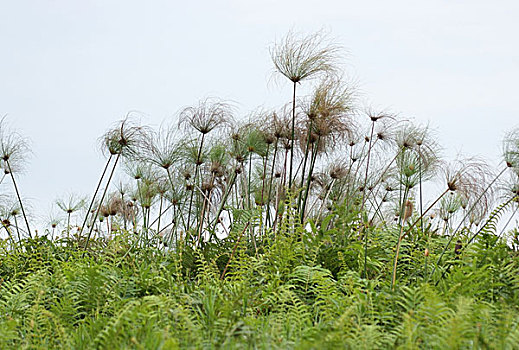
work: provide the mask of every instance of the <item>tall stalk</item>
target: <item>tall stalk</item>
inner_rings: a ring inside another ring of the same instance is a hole
[[[418,148],[419,158],[418,156],[419,164],[419,204],[420,216],[422,216],[423,208],[423,199],[422,180],[422,155],[421,151],[420,144],[418,144]],[[420,228],[423,233],[423,220],[421,220],[420,223]]]
[[[312,127],[313,122],[311,120],[308,130],[307,140],[306,144],[304,157],[301,176],[300,188],[302,188],[304,184],[305,174],[308,156],[309,154],[309,149],[311,141],[311,137]],[[302,192],[300,192],[298,198],[298,209],[300,210],[301,208]]]
[[[313,172],[315,165],[317,157],[319,144],[320,140],[320,135],[319,135],[312,149],[312,155],[311,162],[306,184],[305,193],[302,205],[300,217],[300,221],[303,225],[305,216],[305,211],[307,203]]]
[[[241,239],[248,227],[250,223],[246,223],[245,227],[244,228],[239,235],[237,240],[233,248],[233,250],[225,267],[220,277],[221,280],[225,279],[224,278],[231,261],[235,254],[237,248]]]
[[[160,226],[162,213],[163,201],[163,196],[161,193],[160,198],[159,211],[157,227],[157,234],[161,233],[160,232]]]
[[[387,165],[380,175],[379,178],[374,185],[376,186],[377,185],[380,183],[384,176],[398,157],[400,153],[400,150],[391,161]],[[378,211],[381,206],[383,202],[383,198],[380,203],[376,206]],[[373,220],[375,216],[375,214],[374,214],[371,220]],[[378,193],[378,189],[375,195],[375,197]]]
[[[519,209],[519,204],[514,210],[503,227],[502,228],[498,236],[498,238],[502,238],[501,237],[512,220]]]
[[[14,217],[15,225],[16,229],[19,242],[21,242],[21,238],[20,229],[18,224],[17,217],[16,215],[12,216]]]
[[[71,238],[70,237],[70,220],[71,212],[68,212],[67,215],[67,239]]]
[[[261,206],[259,224],[259,230],[260,236],[262,235],[263,227],[263,209],[265,205],[264,196],[265,184],[266,180],[267,164],[269,155],[270,143],[267,143],[266,155],[263,159],[262,183],[260,202],[261,200]]]
[[[94,224],[98,216],[104,199],[108,190],[109,185],[113,176],[118,162],[121,156],[121,153],[118,153],[114,163],[110,174],[103,193],[100,200],[99,205],[95,213],[94,217],[92,221],[93,223],[91,226],[85,243],[83,255],[84,256],[88,247],[88,246],[92,232],[93,232]]]
[[[366,189],[368,178],[369,169],[371,152],[372,148],[372,139],[374,131],[375,121],[376,120],[372,120],[371,133],[370,133],[368,149],[367,160],[366,168],[363,187],[363,193],[361,205],[361,215],[364,208],[365,202],[366,193]]]
[[[440,196],[436,198],[436,199],[420,216],[417,220],[413,222],[413,224],[409,226],[405,233],[402,234],[403,230],[403,225],[401,225],[401,228],[398,241],[395,255],[395,259],[393,268],[392,277],[392,284],[391,286],[393,289],[396,281],[396,272],[399,254],[400,246],[402,241],[406,235],[410,233],[410,232],[418,222],[420,222],[430,209],[432,209],[435,204],[446,194],[451,190],[448,187]]]
[[[285,189],[286,169],[287,162],[288,156],[288,151],[285,147],[284,163],[283,168],[283,177],[282,175],[283,180],[282,184],[278,192],[276,196],[276,208],[275,212],[274,219],[272,226],[275,230],[277,222],[278,222],[281,216],[279,212],[281,200],[281,194],[279,191],[281,191]]]
[[[27,228],[28,234],[31,239],[33,238],[31,232],[26,213],[23,204],[18,188],[10,163],[9,159],[5,159],[5,162],[8,167],[8,168],[13,184],[22,213]]]
[[[189,203],[188,213],[187,226],[187,232],[190,228],[191,222],[190,222],[192,206],[195,188],[197,186],[195,186],[197,179],[201,156],[202,148],[204,143],[205,137],[205,133],[202,133],[202,135],[200,145],[197,154],[197,158],[195,166],[195,172],[193,180],[194,184],[193,188],[191,192]]]
[[[326,204],[326,201],[331,190],[336,180],[335,177],[327,187],[326,189],[324,198],[323,198],[321,206],[320,205],[319,210],[316,222],[318,223],[319,222],[322,215],[322,213]]]
[[[250,210],[252,206],[251,203],[251,187],[252,167],[252,153],[253,152],[249,151],[249,160],[247,184],[247,199],[248,209]]]
[[[267,227],[270,223],[270,207],[272,190],[274,177],[274,172],[277,154],[278,148],[279,138],[276,138],[274,145],[274,150],[273,157],[270,174],[268,190],[267,203],[267,209],[265,221],[265,227]]]
[[[376,119],[372,118],[371,133],[370,132],[367,160],[365,175],[363,187],[363,192],[361,206],[360,211],[361,219],[363,216],[363,212],[365,204],[366,194],[366,189],[368,178],[369,169],[371,152],[372,148],[372,140],[374,129]],[[367,231],[364,235],[364,278],[367,278],[367,262],[368,244],[368,240],[369,236]],[[368,224],[364,222],[361,226],[361,230],[360,235],[362,235],[365,227]]]
[[[295,80],[293,83],[292,111],[292,115],[291,134],[291,151],[290,162],[289,183],[289,189],[293,188],[292,187],[292,182],[293,162],[294,153],[295,131],[295,120],[296,112],[295,114],[296,106],[296,86],[297,82]]]
[[[204,195],[204,191],[202,188],[201,192],[203,196],[202,210],[200,216],[198,234],[198,244],[200,247],[201,243],[201,234],[203,229],[205,214],[206,214],[206,210],[210,203],[210,199],[212,190],[213,183],[214,184],[215,175],[213,172],[210,182],[210,188],[207,192],[207,195]]]
[[[197,239],[197,244],[200,248],[201,244],[201,235],[202,233],[204,220],[206,207],[207,200],[204,198],[202,206],[202,209],[200,217],[199,224]]]
[[[263,159],[263,163],[262,180],[261,199],[262,205],[263,207],[264,197],[265,183],[266,177],[268,157],[269,157],[269,152],[270,144],[267,144],[267,148],[265,157]]]
[[[219,220],[219,218],[227,200],[232,191],[237,175],[235,171],[233,171],[233,174],[224,194],[220,202],[220,205],[218,209],[215,217],[213,221],[213,232],[216,228],[216,226]]]
[[[112,158],[113,158],[113,154],[110,154],[110,155],[106,163],[103,171],[101,176],[99,180],[93,196],[88,208],[86,212],[86,214],[79,233],[80,237],[82,234],[87,221],[96,198],[98,192],[102,183],[102,182],[107,170]]]
[[[350,144],[349,160],[348,175],[348,179],[346,187],[346,205],[349,209],[350,195],[350,188],[351,182],[355,182],[356,176],[351,177],[351,174],[354,162],[355,162],[353,158],[353,145]]]
[[[125,231],[127,231],[127,221],[126,212],[127,208],[124,197],[124,193],[121,193],[121,205],[123,209],[123,226]]]

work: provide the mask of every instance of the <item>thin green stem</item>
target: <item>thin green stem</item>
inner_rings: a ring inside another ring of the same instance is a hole
[[[108,190],[109,186],[110,183],[115,171],[118,162],[121,156],[120,152],[116,158],[110,174],[103,193],[97,209],[94,216],[85,244],[84,248],[83,257],[85,254],[91,237],[92,231],[93,233],[94,224],[98,216],[104,199]]]
[[[309,154],[309,149],[311,141],[311,133],[313,121],[311,119],[309,128],[308,129],[307,134],[308,132],[304,157],[302,170],[301,177],[300,188],[302,188],[304,184],[305,174],[308,156]],[[298,209],[301,209],[302,192],[299,192],[298,201]]]
[[[292,186],[292,179],[293,163],[294,153],[295,131],[295,120],[296,112],[295,114],[296,106],[296,82],[293,82],[293,89],[292,110],[292,115],[291,136],[291,151],[290,162],[289,183],[289,188],[293,187]]]
[[[364,181],[363,188],[363,192],[361,206],[360,211],[361,219],[364,215],[364,209],[366,197],[366,190],[368,178],[369,169],[371,152],[372,148],[372,139],[374,130],[375,120],[372,121],[371,134],[370,132],[368,151],[366,168]],[[368,241],[369,235],[367,231],[364,235],[364,278],[367,278],[367,263],[368,245]],[[361,226],[361,230],[360,235],[362,236],[363,232],[365,228],[368,223],[363,223]]]
[[[450,191],[449,189],[446,189],[427,209],[426,211],[422,213],[418,219],[411,225],[408,228],[405,233],[402,234],[403,228],[403,224],[401,227],[400,234],[398,240],[397,247],[396,251],[392,277],[392,288],[393,290],[396,280],[396,271],[398,259],[399,251],[401,243],[401,242],[407,234],[409,234],[412,229],[419,222],[420,222],[428,211],[433,208],[433,207],[444,195]]]
[[[12,179],[13,184],[20,206],[24,219],[27,229],[29,237],[32,239],[32,236],[26,213],[24,207],[18,188],[9,160],[5,160],[5,162],[8,167],[9,172]]]
[[[187,235],[187,231],[189,231],[191,223],[190,220],[193,200],[195,188],[197,186],[195,186],[197,179],[200,163],[201,155],[205,138],[205,134],[202,134],[200,145],[198,150],[196,163],[195,166],[195,172],[193,180],[193,188],[191,192],[188,211],[187,228],[186,233]]]
[[[109,165],[113,156],[111,153],[105,165],[104,169],[100,178],[93,196],[88,208],[83,222],[81,226],[81,228],[79,234],[81,236],[83,232],[85,226],[96,198],[98,192],[102,183],[102,181],[105,175]]]
[[[303,225],[305,216],[305,211],[309,194],[309,192],[311,184],[312,176],[316,161],[318,152],[317,152],[319,145],[320,140],[320,136],[318,136],[318,138],[312,149],[312,157],[309,172],[307,179],[307,183],[306,185],[304,199],[302,205],[300,217],[300,221]]]

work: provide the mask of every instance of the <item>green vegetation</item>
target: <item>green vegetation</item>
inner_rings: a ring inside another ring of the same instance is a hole
[[[1,218],[3,239],[0,243],[0,348],[128,349],[224,348],[335,349],[419,348],[446,349],[471,348],[519,349],[519,230],[511,225],[519,206],[519,129],[508,134],[503,143],[503,166],[496,171],[474,157],[445,163],[430,129],[400,120],[389,112],[358,109],[355,90],[340,77],[340,50],[320,34],[305,37],[291,34],[270,50],[277,76],[288,78],[294,87],[291,102],[276,110],[255,112],[246,122],[236,121],[232,104],[211,97],[180,111],[178,121],[160,126],[159,131],[137,124],[130,114],[99,139],[107,160],[91,199],[69,193],[55,202],[60,212],[52,214],[43,233],[31,228],[30,211],[16,182],[29,152],[26,140],[11,130],[4,119],[0,122]],[[310,96],[296,96],[296,86],[302,82],[315,85]]]

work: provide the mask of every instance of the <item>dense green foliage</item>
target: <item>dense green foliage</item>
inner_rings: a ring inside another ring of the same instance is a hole
[[[446,240],[434,232],[413,231],[402,247],[398,287],[391,290],[392,260],[398,233],[391,229],[375,228],[370,231],[368,279],[361,278],[363,267],[363,246],[355,234],[356,226],[346,218],[351,209],[341,205],[335,212],[342,220],[330,230],[315,229],[307,231],[287,224],[275,236],[268,234],[254,247],[240,238],[246,226],[242,225],[217,244],[209,243],[196,251],[188,246],[173,250],[140,247],[132,234],[118,234],[114,240],[95,240],[85,257],[70,241],[53,242],[43,238],[23,241],[24,249],[17,253],[2,251],[0,270],[0,343],[2,348],[55,348],[170,349],[191,347],[198,348],[316,348],[320,349],[353,348],[482,348],[513,349],[519,347],[519,270],[516,252],[489,233],[458,256],[452,251],[448,252],[449,269],[429,274],[425,269],[425,259],[434,260]],[[431,254],[426,258],[424,251],[427,240]],[[294,218],[287,217],[285,222],[290,223]]]

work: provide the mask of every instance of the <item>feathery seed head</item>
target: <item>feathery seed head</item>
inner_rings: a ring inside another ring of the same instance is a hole
[[[184,108],[180,113],[179,122],[179,126],[183,126],[185,128],[192,128],[204,135],[210,132],[216,128],[223,127],[230,125],[232,120],[233,109],[230,104],[219,99],[215,98],[208,98],[199,102],[198,105]]]
[[[81,209],[85,206],[86,202],[86,198],[83,197],[73,193],[70,193],[64,197],[56,200],[56,205],[67,214],[70,214],[77,211]]]
[[[314,78],[321,75],[330,75],[337,71],[335,64],[338,58],[339,47],[331,42],[322,31],[314,34],[305,36],[289,32],[286,37],[279,42],[274,44],[270,51],[272,61],[277,72],[284,76],[292,82],[297,83],[303,80]]]
[[[504,139],[503,144],[503,157],[507,166],[508,167],[513,169],[515,173],[519,173],[519,128],[517,128],[507,133]]]
[[[146,145],[147,134],[150,130],[142,126],[137,126],[129,114],[124,119],[118,122],[116,126],[105,133],[101,139],[103,152],[107,152],[112,155],[121,155],[126,158],[138,155],[142,147]]]
[[[0,160],[3,162],[0,164],[4,171],[4,174],[8,174],[22,171],[23,167],[27,158],[30,154],[30,151],[28,141],[15,131],[9,128],[6,121],[5,117],[0,120]]]

